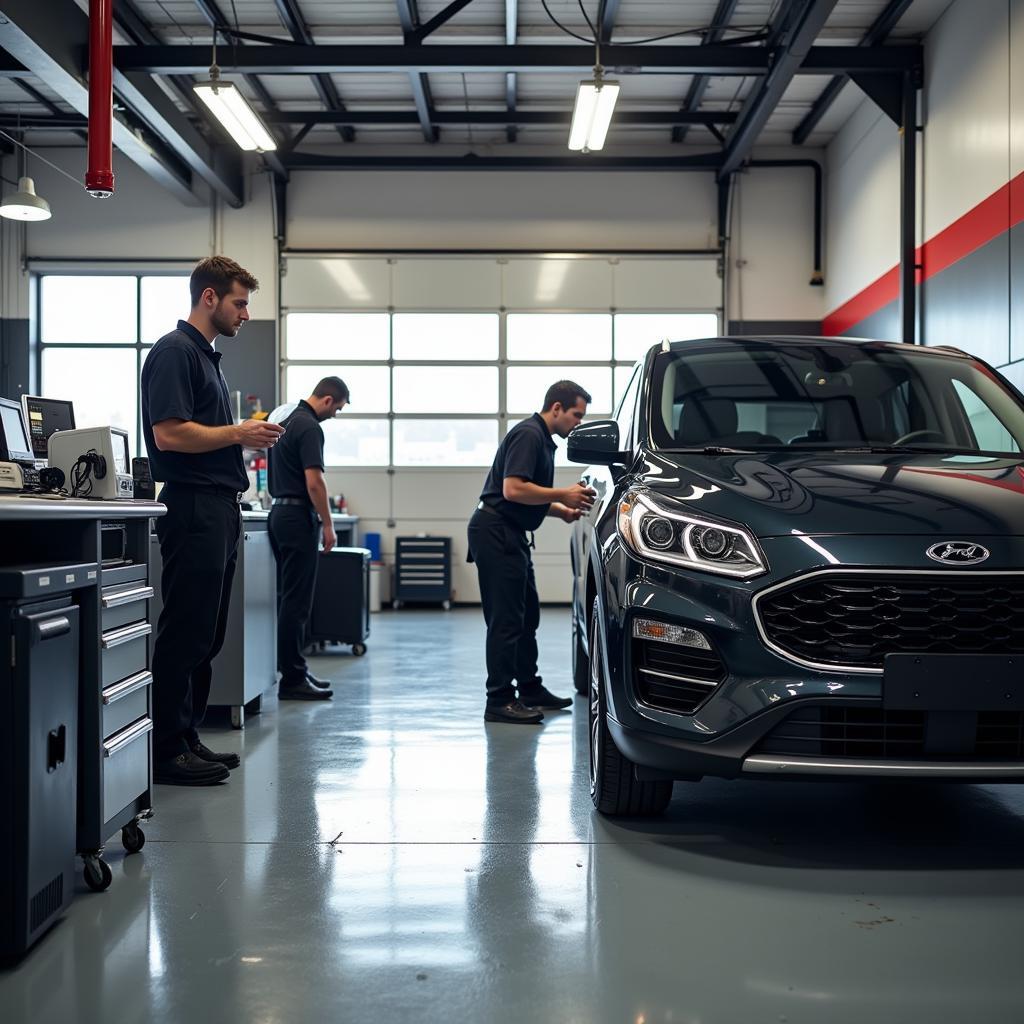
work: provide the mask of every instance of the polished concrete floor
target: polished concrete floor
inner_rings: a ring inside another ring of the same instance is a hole
[[[222,723],[207,731],[211,745],[241,751],[244,763],[224,786],[200,792],[161,788],[145,851],[130,858],[111,848],[114,885],[100,896],[82,888],[69,914],[18,968],[0,974],[0,1018],[4,1023],[95,1022],[488,1022],[772,1024],[1007,1022],[1024,1019],[1024,791],[1014,788],[706,781],[678,787],[668,815],[659,822],[613,822],[593,816],[587,795],[585,702],[535,728],[483,724],[481,704],[483,631],[479,611],[409,612],[376,615],[368,655],[318,658],[313,668],[337,682],[333,704],[279,704],[272,696],[241,733]],[[543,673],[555,690],[568,691],[568,612],[547,609],[542,629]]]

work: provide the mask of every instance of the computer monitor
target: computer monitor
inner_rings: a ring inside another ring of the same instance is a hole
[[[36,459],[46,459],[48,454],[48,440],[53,432],[76,429],[73,401],[23,395],[21,401],[25,421],[28,427],[31,444]]]
[[[34,456],[25,425],[20,404],[15,401],[0,398],[0,461],[34,463]]]

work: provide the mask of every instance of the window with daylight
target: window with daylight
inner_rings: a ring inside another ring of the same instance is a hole
[[[187,273],[161,274],[42,274],[38,280],[36,317],[38,329],[40,391],[45,397],[73,400],[77,426],[113,425],[128,431],[132,456],[144,453],[141,435],[139,381],[144,360],[153,344],[187,314],[190,305]]]
[[[487,466],[502,435],[541,406],[548,387],[559,379],[572,379],[593,396],[587,415],[608,417],[620,405],[636,361],[663,339],[684,340],[718,334],[718,316],[713,313],[643,312],[617,314],[588,312],[323,312],[289,311],[284,322],[282,401],[293,402],[308,395],[322,376],[340,375],[350,387],[352,404],[340,416],[324,424],[327,462],[329,466]],[[559,442],[558,465],[569,465]]]

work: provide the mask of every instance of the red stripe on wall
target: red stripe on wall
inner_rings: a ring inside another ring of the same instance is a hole
[[[916,261],[921,267],[916,276],[919,283],[932,277],[1020,223],[1024,222],[1024,174],[1023,172],[918,248],[916,252]],[[829,337],[843,334],[899,297],[899,269],[897,265],[823,319],[823,333]]]

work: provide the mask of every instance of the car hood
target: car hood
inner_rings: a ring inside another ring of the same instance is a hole
[[[806,534],[941,535],[966,540],[988,535],[1024,535],[1024,459],[997,459],[966,456],[764,452],[714,456],[689,453],[644,451],[636,479],[639,484],[678,501],[691,512],[743,523],[759,537],[791,535],[795,530]]]

